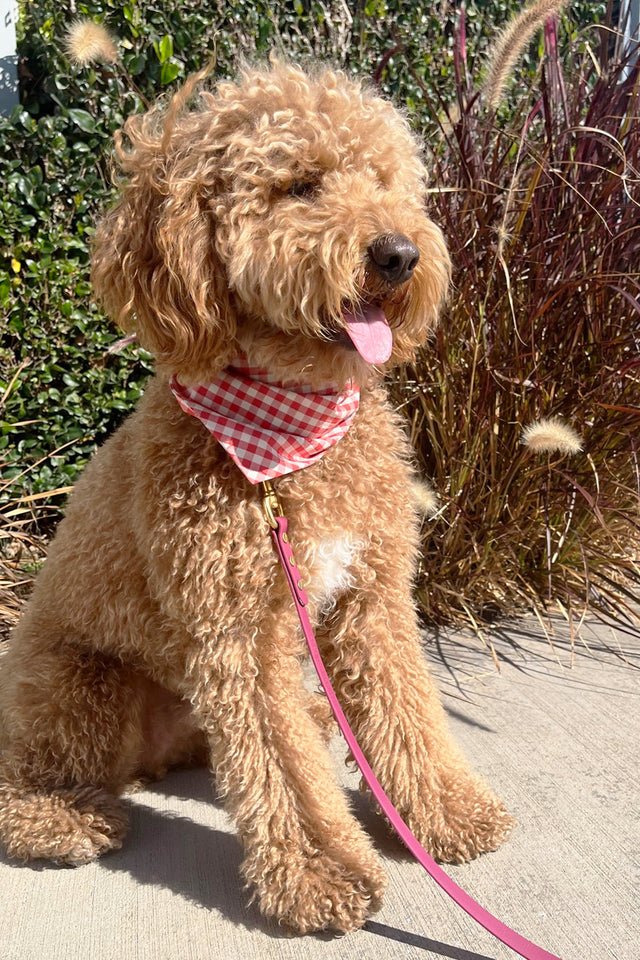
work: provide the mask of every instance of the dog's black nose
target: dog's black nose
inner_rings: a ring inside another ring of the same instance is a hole
[[[418,262],[420,254],[416,246],[403,234],[383,235],[375,239],[367,249],[372,267],[386,282],[392,285],[398,285],[409,280]]]

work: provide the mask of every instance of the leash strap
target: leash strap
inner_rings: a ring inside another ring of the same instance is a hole
[[[323,662],[306,608],[309,601],[302,585],[300,572],[295,563],[287,532],[288,522],[283,516],[275,491],[270,483],[264,483],[263,508],[271,529],[271,535],[288,582],[311,658],[344,738],[376,801],[406,846],[426,871],[455,902],[494,936],[527,960],[560,960],[557,956],[550,953],[520,935],[491,914],[455,883],[425,850],[402,819],[381,786],[358,744],[332,686]]]

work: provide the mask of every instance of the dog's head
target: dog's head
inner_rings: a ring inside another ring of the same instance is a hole
[[[391,105],[342,74],[325,70],[309,75],[290,65],[277,64],[266,70],[246,70],[238,83],[220,83],[214,92],[201,91],[193,109],[185,108],[197,84],[189,82],[164,112],[158,107],[125,123],[128,147],[117,137],[117,156],[125,178],[120,200],[97,229],[92,279],[105,307],[126,330],[137,329],[138,338],[162,366],[191,380],[211,378],[243,348],[250,361],[288,379],[314,382],[352,378],[361,383],[372,373],[409,358],[435,321],[449,279],[449,261],[441,233],[425,214],[425,171],[407,123]]]

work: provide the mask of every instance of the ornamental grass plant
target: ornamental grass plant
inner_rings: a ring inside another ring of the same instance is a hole
[[[473,67],[466,60],[464,14],[459,25],[455,55],[456,101],[433,106],[437,134],[426,139],[432,178],[433,217],[445,228],[454,266],[450,304],[434,337],[392,385],[394,398],[407,415],[421,471],[437,492],[439,510],[425,521],[423,561],[418,584],[418,599],[427,621],[475,625],[532,608],[541,615],[555,605],[573,622],[587,609],[620,620],[637,618],[640,581],[640,63],[608,24],[577,33],[563,62],[558,53],[558,17],[545,20],[539,67],[528,88],[520,82],[511,94],[506,76],[496,85],[491,64],[482,83],[472,82]]]

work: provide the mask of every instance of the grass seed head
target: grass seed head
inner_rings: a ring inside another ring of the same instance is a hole
[[[567,424],[560,418],[546,418],[532,423],[525,427],[522,434],[522,443],[534,453],[552,453],[575,454],[581,451],[583,445],[581,439],[573,428]]]
[[[95,62],[115,63],[118,59],[118,54],[116,46],[109,32],[100,24],[90,20],[76,20],[69,28],[66,38],[66,47],[68,55],[73,62],[81,66]]]
[[[498,37],[483,88],[488,105],[495,110],[501,101],[505,85],[518,59],[535,32],[542,27],[549,18],[556,15],[566,6],[567,0],[538,0],[521,11],[506,27]]]
[[[411,495],[414,506],[420,516],[428,518],[434,516],[439,508],[438,498],[436,493],[430,485],[430,484],[422,480],[415,480],[411,486]]]

